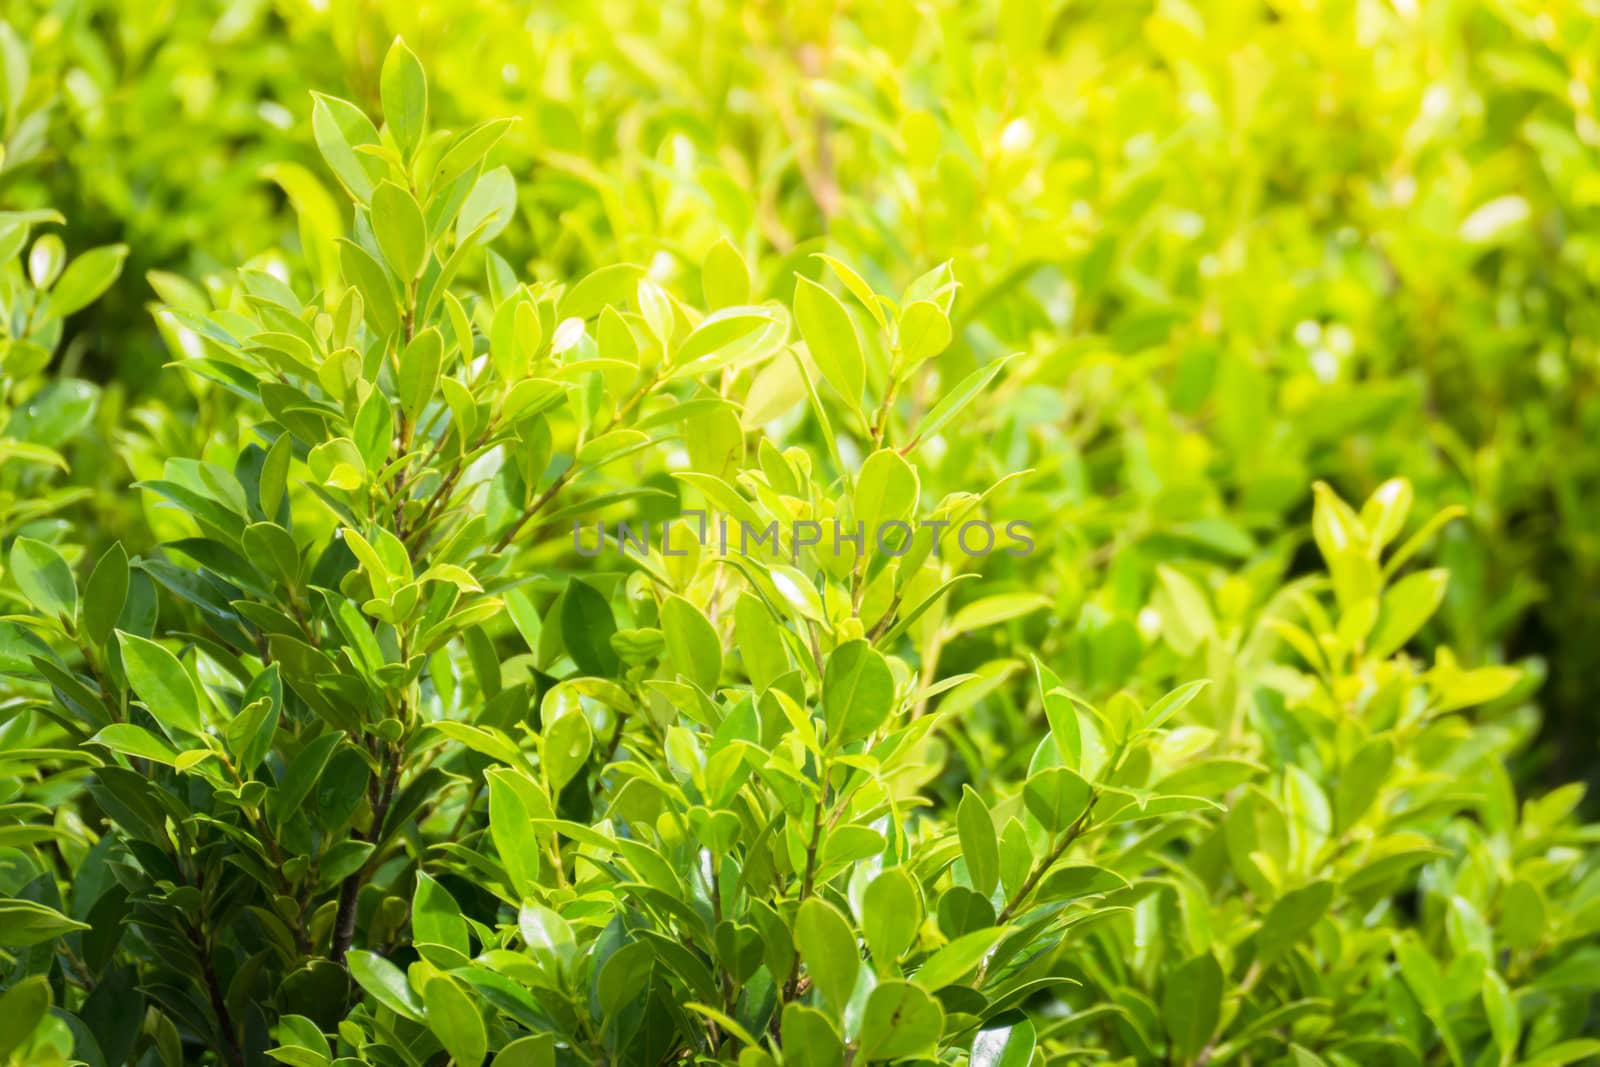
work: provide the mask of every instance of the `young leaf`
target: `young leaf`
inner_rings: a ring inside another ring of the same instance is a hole
[[[415,942],[421,944],[436,944],[445,946],[466,957],[470,951],[468,927],[455,900],[447,890],[428,874],[422,872],[418,877],[412,904],[412,924]]]
[[[101,296],[118,277],[129,251],[128,246],[120,244],[93,249],[79,256],[69,264],[50,293],[50,310],[58,316],[64,317],[86,307]]]
[[[748,303],[750,298],[750,281],[749,270],[742,256],[726,238],[722,238],[709,249],[702,263],[702,287],[708,306],[713,310]]]
[[[359,985],[382,1005],[397,1014],[414,1021],[422,1021],[425,1008],[423,1002],[412,989],[404,974],[389,961],[374,953],[360,950],[352,950],[347,957],[350,973]]]
[[[30,538],[18,536],[13,543],[9,557],[12,575],[33,608],[44,615],[74,620],[77,608],[77,590],[71,569],[64,558],[50,545]]]
[[[520,897],[530,896],[537,888],[540,869],[540,845],[531,825],[536,817],[549,817],[548,804],[531,804],[535,783],[512,769],[494,768],[486,772],[489,801],[489,821],[491,838],[505,868],[515,894]]]
[[[408,191],[389,181],[383,181],[373,191],[370,208],[373,231],[385,260],[396,276],[408,283],[416,279],[426,261],[428,248],[426,224],[417,202]]]
[[[898,336],[901,355],[900,373],[907,371],[943,351],[951,343],[952,331],[948,316],[939,306],[928,300],[918,300],[907,305],[901,313]]]
[[[544,770],[553,792],[558,792],[582,771],[588,760],[593,744],[592,728],[582,711],[574,709],[563,714],[546,724],[542,751]]]
[[[373,144],[379,140],[376,128],[362,111],[347,101],[313,93],[312,128],[315,141],[325,161],[351,197],[359,203],[367,203],[371,198],[373,181],[366,164],[354,149],[359,146]]]
[[[935,436],[981,394],[1005,368],[1014,357],[1008,356],[1001,359],[993,361],[970,374],[943,396],[916,427],[916,441],[920,443]]]
[[[854,988],[861,960],[854,933],[846,919],[830,904],[816,897],[810,897],[800,906],[794,922],[794,943],[815,986],[833,1012],[842,1012]]]
[[[91,740],[126,755],[149,760],[171,766],[176,762],[178,754],[168,744],[137,725],[126,723],[116,723],[102,729]]]
[[[964,786],[962,798],[957,810],[957,824],[962,853],[973,888],[986,898],[993,892],[999,880],[1000,864],[998,839],[990,812],[976,792],[969,786]]]
[[[1037,1033],[1034,1023],[1027,1016],[1015,1013],[1009,1013],[985,1022],[973,1040],[968,1067],[1027,1067],[1032,1061],[1037,1042]]]
[[[866,942],[880,973],[884,973],[915,943],[923,915],[921,895],[915,878],[903,867],[891,867],[882,871],[868,886],[863,896],[862,927]]]
[[[671,665],[676,670],[689,678],[701,689],[709,692],[714,688],[721,673],[721,650],[720,639],[715,629],[698,608],[681,597],[670,596],[662,603],[661,614],[662,628]]]
[[[396,36],[385,58],[380,75],[380,92],[385,119],[403,154],[409,156],[421,140],[427,124],[428,96],[426,80],[421,63],[400,38]]]
[[[481,1064],[488,1050],[488,1039],[483,1020],[473,1001],[454,979],[441,975],[429,979],[424,986],[422,998],[428,1027],[458,1065]]]
[[[1383,594],[1378,620],[1367,640],[1367,654],[1376,659],[1387,658],[1403,646],[1434,614],[1442,602],[1448,585],[1449,575],[1445,570],[1434,569],[1408,574]]]
[[[191,677],[176,657],[164,647],[145,638],[118,630],[116,634],[124,666],[133,690],[164,732],[175,741],[174,731],[197,737],[204,733],[200,702]]]
[[[104,645],[109,638],[126,602],[130,575],[127,557],[120,542],[114,542],[99,559],[85,584],[82,617],[84,633],[97,645]]]
[[[893,675],[884,657],[866,641],[858,639],[840,646],[829,656],[824,674],[822,694],[823,711],[830,738],[835,744],[846,744],[865,737],[883,725],[893,707],[895,691]]]
[[[611,636],[617,631],[610,605],[604,596],[587,583],[574,580],[569,582],[561,601],[561,632],[569,655],[584,674],[600,677],[613,677],[618,670],[619,660],[611,644]]]
[[[812,359],[826,380],[853,408],[860,409],[866,380],[865,362],[859,338],[844,306],[827,290],[802,276],[797,276],[794,304],[795,319]]]
[[[1162,1002],[1162,1018],[1174,1051],[1182,1061],[1190,1061],[1207,1045],[1216,1029],[1220,1018],[1223,989],[1223,974],[1214,956],[1206,952],[1187,961],[1173,971],[1167,980]]]
[[[1283,895],[1266,914],[1257,937],[1257,955],[1264,960],[1270,960],[1288,949],[1314,926],[1326,912],[1333,898],[1333,884],[1327,881],[1318,881]]]
[[[908,520],[914,516],[919,496],[919,480],[915,469],[893,449],[875,451],[864,463],[857,477],[854,495],[856,517],[864,523],[866,540],[869,547],[877,547],[885,523]]]
[[[934,1056],[945,1016],[937,1001],[928,992],[909,982],[892,978],[879,983],[868,996],[861,1024],[860,1047],[862,1058],[868,1063]]]
[[[1024,800],[1028,809],[1050,833],[1058,833],[1073,825],[1087,810],[1092,795],[1092,787],[1082,776],[1065,767],[1055,767],[1042,770],[1030,776],[1024,787]]]
[[[437,329],[431,327],[417,334],[401,353],[398,380],[398,390],[402,409],[406,417],[414,423],[420,418],[424,410],[437,394],[443,350],[442,336]]]

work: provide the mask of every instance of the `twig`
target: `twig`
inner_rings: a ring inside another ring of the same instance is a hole
[[[334,926],[334,936],[329,958],[336,963],[345,964],[347,953],[353,942],[359,892],[376,869],[384,823],[398,785],[401,759],[391,748],[386,757],[387,766],[380,794],[374,806],[372,824],[366,838],[375,846],[373,852],[357,871],[348,876],[341,885],[339,905]]]

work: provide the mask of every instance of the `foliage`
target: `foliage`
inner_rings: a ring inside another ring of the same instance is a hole
[[[1524,601],[1482,618],[1529,563],[1490,573],[1498,511],[1528,498],[1473,490],[1470,534],[1434,439],[1464,432],[1481,458],[1524,445],[1532,420],[1478,436],[1459,406],[1428,410],[1448,375],[1386,365],[1425,302],[1390,306],[1376,268],[1450,230],[1462,284],[1508,285],[1526,248],[1507,205],[1469,222],[1390,215],[1383,241],[1344,251],[1308,130],[1236,181],[1238,146],[1284,130],[1314,84],[1296,64],[1329,36],[1313,14],[1206,21],[1178,6],[1138,19],[1024,12],[940,10],[935,30],[971,49],[941,67],[904,9],[888,4],[849,21],[652,14],[665,54],[594,12],[529,18],[536,56],[564,58],[530,90],[481,78],[484,56],[443,55],[437,84],[400,42],[350,77],[366,107],[318,94],[273,146],[292,202],[292,225],[250,206],[225,247],[184,229],[174,254],[245,263],[205,278],[157,271],[154,322],[174,364],[127,415],[49,362],[72,315],[116,280],[118,247],[66,256],[37,211],[2,218],[7,312],[0,645],[8,790],[0,810],[0,1057],[18,1064],[499,1064],[704,1063],[1563,1064],[1600,1056],[1593,1018],[1600,869],[1576,785],[1522,801],[1511,766],[1535,741],[1537,676],[1494,660]],[[336,8],[295,18],[285,40],[233,24],[278,59],[295,40],[370,41],[373,20]],[[132,111],[111,180],[178,188]],[[1413,180],[1441,197],[1469,140],[1441,136]],[[194,35],[217,25],[184,9],[152,62],[202,61]],[[8,146],[49,92],[27,77],[8,100]],[[189,189],[185,225],[227,211],[227,186]],[[228,181],[252,182],[221,122],[206,135]],[[1436,329],[1455,338],[1496,304],[1488,294]],[[1497,383],[1507,351],[1484,341],[1472,363]],[[726,551],[718,520],[774,538]],[[1355,327],[1376,345],[1369,366],[1339,354]],[[1444,35],[1517,21],[1484,14],[1433,26]],[[86,17],[61,39],[80,57],[102,25]],[[1119,59],[1097,68],[1069,44],[1082,33]],[[1071,136],[1083,118],[1123,131],[1103,144]],[[96,133],[55,127],[49,135],[87,153]],[[1519,392],[1518,419],[1550,416],[1545,399]],[[485,33],[488,55],[519,54],[511,34]],[[262,60],[273,79],[335,80]],[[1355,508],[1314,474],[1366,489]],[[975,553],[969,525],[1013,540]],[[136,480],[115,492],[114,443]],[[1230,121],[1199,102],[1234,93]],[[1370,49],[1354,65],[1406,62]],[[1151,144],[1140,124],[1182,132]]]

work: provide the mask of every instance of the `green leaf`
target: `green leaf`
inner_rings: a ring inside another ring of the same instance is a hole
[[[624,263],[608,265],[590,273],[570,288],[562,297],[557,312],[557,320],[576,319],[586,320],[598,316],[605,307],[622,305],[635,290],[639,279],[644,272],[638,265]]]
[[[1038,593],[1004,593],[981,598],[958,609],[946,628],[954,633],[963,633],[1024,616],[1049,606],[1049,599]]]
[[[30,538],[18,536],[13,543],[9,557],[12,575],[25,596],[35,609],[44,615],[74,620],[77,608],[77,592],[71,568],[66,561],[52,546]]]
[[[1146,711],[1140,726],[1144,729],[1156,729],[1187,705],[1210,683],[1206,679],[1188,683],[1168,693],[1162,697]]]
[[[456,230],[458,242],[467,242],[470,238],[479,244],[487,244],[502,232],[515,216],[517,204],[517,183],[506,166],[500,166],[479,176],[458,214]]]
[[[1077,701],[1066,690],[1059,687],[1057,678],[1035,659],[1035,666],[1050,736],[1065,766],[1076,768],[1081,765],[1083,745],[1082,730],[1079,722]]]
[[[1518,878],[1504,887],[1501,897],[1501,917],[1497,925],[1497,932],[1509,947],[1523,951],[1530,951],[1538,945],[1544,934],[1548,910],[1544,896],[1540,889],[1525,878]]]
[[[931,1057],[935,1055],[945,1016],[938,1003],[927,991],[903,980],[891,979],[880,982],[868,996],[862,1020],[859,1042],[860,1054],[866,1062],[881,1062],[914,1057]]]
[[[833,1011],[842,1012],[854,988],[861,961],[855,935],[849,923],[834,906],[819,898],[810,896],[799,908],[794,923],[794,943],[816,988]]]
[[[545,724],[542,754],[544,772],[553,793],[557,793],[583,770],[587,763],[592,748],[593,738],[592,729],[586,716],[580,709],[574,708]]]
[[[662,629],[671,666],[707,693],[714,688],[721,674],[722,654],[720,639],[714,627],[700,610],[682,597],[668,595],[661,607]]]
[[[536,902],[528,901],[523,904],[518,914],[518,929],[531,954],[552,977],[564,974],[577,951],[577,945],[571,925],[557,912]]]
[[[1333,884],[1328,881],[1319,881],[1284,894],[1267,912],[1257,936],[1257,956],[1265,961],[1269,961],[1290,948],[1311,930],[1327,911],[1334,894]]]
[[[28,1040],[50,1009],[52,997],[48,980],[41,975],[18,982],[0,996],[0,1060],[6,1060]]]
[[[513,893],[522,898],[536,891],[540,866],[540,845],[531,825],[534,819],[551,817],[548,804],[530,795],[536,789],[535,782],[514,770],[494,767],[485,773],[489,798],[489,822],[492,841],[510,880]]]
[[[349,240],[340,239],[339,243],[340,255],[340,269],[346,281],[360,292],[366,320],[381,336],[390,336],[398,330],[400,321],[399,305],[390,276],[383,266],[364,249]]]
[[[319,1067],[332,1058],[332,1050],[326,1038],[314,1021],[302,1015],[285,1014],[278,1021],[278,1037],[285,1050],[303,1051],[311,1055],[310,1061]],[[299,1062],[292,1060],[285,1060],[280,1053],[284,1050],[275,1050],[272,1054],[283,1062]]]
[[[176,657],[164,647],[145,638],[118,630],[116,634],[125,669],[134,692],[170,739],[176,740],[174,730],[197,737],[204,735],[200,701],[191,677]]]
[[[57,278],[65,262],[65,245],[61,238],[53,233],[47,233],[37,239],[28,255],[28,275],[34,286],[39,289],[48,289]]]
[[[912,976],[912,981],[931,992],[961,981],[973,972],[1001,939],[1008,933],[1009,928],[1001,926],[976,930],[959,937],[945,945],[928,958]]]
[[[1223,976],[1221,968],[1214,956],[1207,952],[1183,963],[1168,976],[1162,999],[1162,1019],[1174,1051],[1179,1058],[1187,1061],[1192,1059],[1207,1045],[1216,1029],[1221,1015]]]
[[[84,633],[97,645],[104,645],[109,639],[126,602],[130,575],[126,553],[118,540],[100,558],[85,585],[82,609],[82,622]]]
[[[1029,1067],[1037,1042],[1036,1029],[1031,1019],[1022,1014],[1009,1014],[987,1021],[973,1038],[968,1067]]]
[[[867,458],[858,474],[854,491],[855,515],[865,526],[866,543],[871,551],[879,545],[880,539],[889,536],[883,524],[913,519],[919,499],[920,487],[916,470],[894,449],[881,449]]]
[[[385,58],[380,75],[380,94],[385,120],[403,154],[408,156],[421,141],[427,124],[428,98],[427,84],[421,63],[400,38],[396,36]]]
[[[1362,524],[1370,531],[1374,545],[1380,550],[1403,531],[1406,519],[1414,501],[1414,491],[1410,482],[1404,478],[1392,478],[1380,485],[1363,506],[1361,514]]]
[[[277,824],[283,825],[293,818],[332,760],[334,752],[345,736],[341,731],[333,730],[320,734],[309,742],[293,759],[274,791],[272,798],[272,810]]]
[[[258,481],[258,503],[263,514],[269,519],[276,520],[286,491],[289,465],[293,456],[292,437],[290,433],[281,433],[267,450]]]
[[[832,256],[820,252],[812,254],[814,258],[821,260],[835,275],[872,317],[881,329],[888,330],[888,322],[885,317],[882,302],[869,284],[850,266]]]
[[[983,393],[1014,357],[1009,356],[986,365],[971,373],[942,397],[917,426],[916,437],[917,442],[925,441],[935,436],[952,421],[974,400]]]
[[[1387,780],[1394,761],[1395,748],[1391,739],[1386,736],[1369,738],[1353,756],[1340,774],[1334,796],[1335,829],[1347,829],[1362,817],[1369,809]]]
[[[431,327],[417,334],[406,346],[399,358],[398,391],[402,409],[406,417],[414,423],[420,418],[424,410],[437,394],[443,351],[442,334],[435,328]]]
[[[314,93],[312,124],[314,139],[326,163],[354,200],[366,204],[372,196],[373,182],[366,165],[353,149],[358,146],[378,143],[378,134],[371,122],[361,110],[347,101]]]
[[[611,644],[611,637],[616,631],[615,621],[608,600],[589,584],[573,579],[568,584],[561,602],[561,634],[568,653],[583,674],[601,677],[615,677],[620,662]]]
[[[1571,1064],[1592,1060],[1600,1054],[1600,1040],[1590,1039],[1580,1039],[1560,1042],[1545,1048],[1523,1060],[1519,1067],[1566,1067]]]
[[[37,657],[53,661],[54,655],[49,646],[29,629],[15,622],[0,621],[0,673],[31,675],[38,673],[32,658]]]
[[[781,1020],[781,1034],[784,1053],[784,1067],[840,1067],[843,1056],[843,1045],[836,1027],[822,1011],[797,1003],[791,1002],[784,1005]]]
[[[94,249],[79,256],[69,264],[50,293],[50,309],[56,315],[65,317],[87,306],[103,294],[118,277],[129,251],[128,245],[117,244]]]
[[[981,798],[970,786],[963,786],[963,794],[957,810],[957,824],[962,853],[973,888],[981,895],[987,897],[992,894],[999,881],[1000,864],[998,839],[991,814]]]
[[[557,1062],[554,1034],[545,1033],[525,1036],[512,1041],[496,1053],[490,1067],[556,1067]]]
[[[418,944],[439,944],[451,949],[465,957],[470,955],[469,928],[455,900],[447,890],[428,874],[419,871],[412,904],[413,941]]]
[[[1197,649],[1201,643],[1214,635],[1216,626],[1210,605],[1201,587],[1184,573],[1170,566],[1160,565],[1156,571],[1159,584],[1155,604],[1161,616],[1163,637],[1181,655],[1188,655]]]
[[[721,309],[704,318],[672,354],[671,361],[675,366],[686,366],[702,359],[710,361],[712,357],[729,350],[736,342],[763,343],[763,339],[771,337],[781,341],[780,331],[786,331],[786,322],[780,310],[774,307],[738,305]]]
[[[252,563],[265,574],[273,576],[286,587],[294,587],[299,584],[301,569],[300,553],[288,531],[273,522],[252,523],[243,531],[242,544]]]
[[[866,370],[860,340],[845,308],[829,291],[802,276],[798,276],[794,300],[794,313],[797,325],[813,361],[827,382],[834,387],[854,409],[859,410],[862,403],[866,378]]]
[[[458,135],[442,155],[434,168],[431,183],[435,190],[441,189],[478,165],[518,119],[512,118],[499,118],[484,122]]]
[[[28,403],[14,410],[4,429],[4,436],[47,449],[58,449],[77,437],[91,424],[98,402],[99,390],[90,383],[75,379],[57,379],[48,383],[29,398]],[[23,347],[14,341],[9,350],[13,354]],[[41,460],[51,463],[60,458],[50,459],[47,452]]]
[[[1500,1053],[1499,1064],[1506,1065],[1514,1064],[1521,1033],[1521,1020],[1517,1001],[1503,978],[1493,970],[1485,971],[1481,993],[1485,1012],[1495,1044]]]
[[[750,298],[750,279],[749,270],[742,256],[726,238],[721,238],[709,249],[702,263],[702,287],[708,307],[714,310],[724,307],[747,304]]]
[[[1024,801],[1027,808],[1051,834],[1062,832],[1074,824],[1087,810],[1092,794],[1092,786],[1080,775],[1064,766],[1044,769],[1030,776],[1024,785]]]
[[[832,652],[825,667],[822,691],[823,710],[831,741],[837,744],[846,744],[867,736],[884,724],[893,707],[895,692],[893,675],[884,657],[865,640],[857,639],[841,645]]]
[[[483,1020],[472,998],[450,977],[437,976],[429,979],[423,989],[423,1000],[428,1028],[436,1036],[458,1066],[480,1065],[488,1052],[488,1039]]]
[[[170,766],[175,764],[178,754],[171,746],[139,726],[126,723],[115,723],[100,730],[91,740],[123,754],[150,760]]]
[[[88,924],[79,922],[44,904],[18,899],[0,899],[0,945],[16,948],[24,948],[45,942],[72,932],[92,929]],[[0,1027],[7,1015],[0,1011]]]
[[[939,354],[949,345],[952,338],[952,328],[947,314],[937,304],[927,300],[917,300],[907,305],[901,313],[899,325],[899,343],[902,359],[898,371],[902,373]]]
[[[404,282],[415,281],[427,259],[428,247],[426,224],[420,207],[408,191],[389,181],[384,181],[377,186],[372,195],[370,213],[374,235],[389,267]]]
[[[250,702],[231,720],[226,733],[227,746],[234,755],[236,766],[240,773],[247,776],[254,772],[270,749],[279,719],[279,702],[269,696],[263,696]],[[277,667],[275,663],[269,670],[276,673]]]
[[[1377,622],[1367,640],[1367,654],[1374,659],[1385,659],[1404,645],[1434,614],[1443,600],[1449,581],[1448,571],[1436,569],[1413,573],[1402,579],[1384,593]]]
[[[362,950],[351,950],[346,957],[351,975],[360,986],[386,1008],[414,1021],[422,1021],[425,1009],[422,1000],[418,997],[401,971],[386,959],[374,953]]]
[[[886,972],[916,941],[923,916],[923,904],[916,880],[904,867],[888,867],[869,883],[865,891],[861,909],[863,934],[880,973]]]

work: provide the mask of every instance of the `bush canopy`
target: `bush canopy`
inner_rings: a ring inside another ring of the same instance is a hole
[[[1600,1063],[1600,830],[1583,803],[1594,764],[1596,353],[1594,21],[1583,4],[1079,2],[823,4],[156,3],[21,0],[0,25],[0,1064],[9,1067],[645,1067],[649,1065],[1001,1067],[1508,1067]]]

